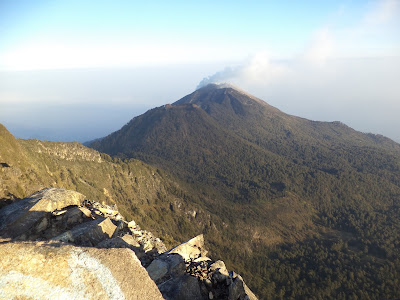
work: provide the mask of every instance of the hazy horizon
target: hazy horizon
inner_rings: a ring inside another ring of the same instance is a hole
[[[233,1],[206,1],[201,4],[180,1],[139,3],[128,1],[116,1],[109,3],[90,1],[71,1],[47,2],[13,1],[0,3],[0,121],[17,137],[82,142],[105,136],[121,127],[134,117],[154,107],[173,102],[194,91],[198,85],[213,82],[230,82],[289,114],[320,121],[340,121],[360,131],[384,135],[400,143],[400,119],[397,115],[400,107],[400,0],[360,1],[316,1],[268,3],[264,1],[245,3]]]

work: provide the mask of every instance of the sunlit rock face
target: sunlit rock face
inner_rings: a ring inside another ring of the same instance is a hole
[[[43,242],[16,242],[0,244],[0,250],[2,257],[0,264],[0,299],[28,298],[41,299],[163,299],[156,285],[149,277],[145,269],[141,266],[140,262],[132,251],[128,249],[107,249],[87,248]]]
[[[200,235],[167,251],[164,243],[150,232],[143,230],[133,221],[127,222],[118,211],[116,206],[110,206],[93,201],[87,200],[85,196],[77,192],[58,188],[48,188],[37,192],[26,198],[12,203],[0,210],[1,229],[0,234],[0,299],[28,298],[43,299],[235,299],[256,299],[238,274],[227,271],[224,262],[220,261],[215,262],[206,256],[207,252],[204,247],[204,236]]]

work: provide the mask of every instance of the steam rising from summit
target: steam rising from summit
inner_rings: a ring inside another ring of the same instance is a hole
[[[311,52],[288,60],[273,60],[265,53],[259,53],[241,64],[234,66],[228,66],[201,80],[196,89],[211,83],[229,82],[245,90],[261,99],[265,99],[272,105],[291,114],[299,115],[314,120],[341,121],[361,131],[384,134],[400,142],[400,136],[397,129],[400,125],[397,113],[400,109],[398,98],[400,94],[400,87],[396,79],[400,77],[400,57],[341,58],[328,58],[322,55],[312,56],[318,47],[313,47]]]
[[[288,69],[285,62],[281,61],[281,62],[272,60],[267,52],[260,52],[249,58],[241,64],[234,66],[228,66],[221,70],[201,80],[196,89],[198,89],[211,83],[232,82],[240,86],[247,86],[251,83],[263,84],[275,80],[285,73]]]
[[[227,67],[223,70],[219,71],[214,74],[209,76],[202,79],[198,85],[197,84],[196,90],[201,88],[207,85],[212,83],[217,84],[222,82],[226,82],[239,76],[240,76],[241,67]]]

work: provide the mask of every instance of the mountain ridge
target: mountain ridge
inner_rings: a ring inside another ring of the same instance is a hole
[[[0,153],[0,208],[17,200],[26,197],[36,191],[48,187],[59,187],[78,191],[102,203],[113,204],[118,204],[121,213],[127,218],[134,218],[164,239],[168,246],[179,241],[181,242],[189,237],[200,233],[203,225],[187,226],[192,220],[190,212],[196,211],[201,224],[210,221],[198,204],[188,203],[185,189],[168,174],[137,160],[122,161],[101,153],[77,143],[52,142],[35,140],[23,140],[17,139],[2,126]],[[186,226],[184,230],[171,230],[175,226]],[[157,221],[163,218],[166,223],[161,224]],[[173,213],[169,207],[174,207]]]
[[[215,252],[222,253],[229,243],[236,248],[227,263],[238,266],[245,260],[247,266],[253,266],[259,271],[250,274],[242,265],[241,272],[250,279],[249,284],[263,297],[278,292],[264,276],[265,268],[270,267],[274,247],[285,253],[288,244],[290,251],[306,251],[310,239],[330,255],[331,233],[344,244],[364,245],[371,248],[368,255],[388,250],[395,234],[380,242],[386,250],[379,249],[377,238],[367,234],[370,223],[361,229],[357,220],[371,215],[380,220],[391,217],[391,211],[400,201],[400,145],[387,138],[359,132],[339,122],[319,122],[289,115],[254,97],[230,87],[210,85],[198,90],[169,105],[156,108],[134,118],[119,131],[113,133],[91,146],[99,151],[123,158],[136,158],[172,173],[183,182],[192,195],[196,196],[211,214],[219,217],[224,223],[218,229],[229,233],[230,239],[215,240],[211,235],[205,235]],[[302,289],[310,298],[316,292],[311,286],[312,280],[308,275],[304,275],[310,281]],[[356,252],[342,256],[351,259],[362,256],[361,247]],[[339,291],[331,291],[332,299],[339,295]],[[281,257],[281,261],[289,270],[288,261]],[[385,227],[383,221],[376,221],[380,229]],[[262,261],[263,268],[257,265],[256,261]],[[331,278],[321,274],[321,278]],[[248,246],[241,247],[241,242]]]
[[[248,113],[257,113],[256,117],[265,117],[274,119],[278,118],[286,123],[286,133],[306,123],[307,127],[314,129],[320,127],[332,127],[332,131],[338,133],[342,131],[353,134],[355,138],[366,137],[365,135],[370,138],[370,142],[374,141],[378,144],[387,144],[388,149],[391,147],[400,150],[399,144],[381,135],[367,134],[359,132],[338,121],[329,122],[319,121],[314,121],[296,116],[289,115],[270,105],[264,101],[249,94],[233,86],[217,85],[210,84],[182,98],[173,104],[189,103],[196,104],[204,109],[210,115],[216,119],[224,119],[219,109],[224,105],[223,101],[233,101],[240,102],[242,107],[236,109],[243,112],[245,107],[250,108]],[[257,104],[256,109],[261,110],[262,114],[254,110],[253,111],[250,103]],[[210,107],[210,103],[217,103],[221,105]],[[332,135],[332,133],[324,137],[329,139]],[[227,126],[228,121],[223,123]],[[275,125],[272,122],[268,125]],[[311,133],[316,134],[317,130]],[[235,105],[231,104],[232,108]]]

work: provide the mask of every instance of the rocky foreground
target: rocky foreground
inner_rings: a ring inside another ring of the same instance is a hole
[[[151,233],[141,229],[134,221],[126,222],[116,208],[88,200],[80,193],[64,189],[48,188],[35,193],[29,197],[10,204],[0,210],[0,299],[131,299],[258,299],[249,289],[239,274],[228,272],[223,261],[214,261],[206,256],[203,236],[200,235],[168,251],[162,241]]]

